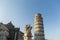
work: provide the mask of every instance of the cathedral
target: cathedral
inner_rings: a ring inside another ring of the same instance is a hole
[[[6,23],[8,24],[0,23],[0,40],[45,40],[44,29],[43,22],[43,18],[41,14],[40,13],[36,13],[38,14],[35,14],[34,21],[34,27],[33,25],[34,29],[34,39],[32,39],[33,36],[31,32],[32,26],[29,24],[27,24],[25,29],[25,33],[24,34],[21,30],[20,32],[20,28],[15,28],[15,26],[11,23],[13,22]]]

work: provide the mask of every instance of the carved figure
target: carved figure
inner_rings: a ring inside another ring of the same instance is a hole
[[[26,25],[24,36],[24,40],[32,40],[32,35],[31,31],[32,27],[30,25]]]
[[[26,33],[31,33],[31,31],[32,27],[30,25],[26,25]]]

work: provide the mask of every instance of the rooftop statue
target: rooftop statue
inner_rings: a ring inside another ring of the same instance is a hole
[[[26,33],[31,33],[31,31],[32,27],[30,25],[26,25]]]
[[[32,36],[31,29],[32,29],[31,25],[26,25],[24,36],[24,40],[32,40]]]

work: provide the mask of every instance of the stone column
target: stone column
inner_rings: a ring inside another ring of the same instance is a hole
[[[35,15],[34,22],[34,40],[45,40],[44,33],[43,21],[43,19],[40,13],[38,13]]]
[[[30,25],[26,25],[26,27],[24,35],[24,40],[32,40],[32,35],[31,31],[32,27]]]

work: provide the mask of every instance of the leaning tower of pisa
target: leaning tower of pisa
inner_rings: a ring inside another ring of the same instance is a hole
[[[34,21],[34,40],[45,40],[44,33],[43,21],[42,15],[39,13],[38,12],[35,16]]]

